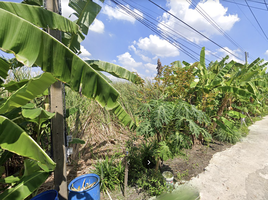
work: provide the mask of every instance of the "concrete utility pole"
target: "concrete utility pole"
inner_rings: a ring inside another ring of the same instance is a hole
[[[55,188],[59,193],[59,200],[68,200],[67,182],[66,161],[66,152],[65,143],[66,145],[65,138],[66,140],[65,133],[64,111],[63,106],[64,99],[63,92],[63,84],[59,81],[51,85],[50,92],[50,100],[51,112],[55,113],[55,117],[51,120],[52,137],[51,135],[52,141],[53,159],[56,163],[56,167],[54,173],[54,184]],[[46,0],[46,8],[50,11],[60,14],[59,0]],[[61,41],[61,32],[56,30],[50,30],[49,28],[48,33],[60,41]]]
[[[248,54],[249,53],[245,52],[245,62],[247,66],[247,60]]]

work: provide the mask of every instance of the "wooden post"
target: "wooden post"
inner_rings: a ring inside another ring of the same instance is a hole
[[[126,152],[125,161],[125,170],[124,185],[124,196],[126,200],[127,200],[127,190],[128,176],[128,163],[129,165],[128,160],[128,152]]]
[[[56,167],[54,173],[54,184],[55,190],[59,191],[59,200],[68,200],[67,182],[66,161],[67,161],[66,154],[66,148],[65,143],[66,145],[64,114],[63,99],[64,101],[63,90],[63,84],[59,81],[51,85],[50,92],[50,100],[51,112],[55,113],[55,117],[51,120],[52,148],[52,153],[54,162],[56,162]],[[58,0],[46,0],[46,8],[49,10],[59,14],[60,13],[59,2]],[[61,32],[56,30],[50,30],[49,28],[48,33],[60,41],[61,41]]]

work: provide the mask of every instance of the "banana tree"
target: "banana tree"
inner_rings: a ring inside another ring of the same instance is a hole
[[[61,16],[37,6],[7,2],[0,2],[0,17],[2,22],[0,29],[0,49],[5,52],[14,54],[17,60],[23,64],[30,67],[34,65],[39,66],[44,72],[40,77],[18,84],[19,89],[6,99],[1,99],[0,103],[0,146],[4,151],[0,158],[2,163],[6,160],[8,152],[13,152],[19,155],[35,160],[36,164],[32,165],[25,163],[25,168],[29,173],[25,172],[25,176],[19,179],[11,177],[3,182],[14,181],[14,186],[1,194],[0,199],[23,199],[30,195],[36,188],[44,182],[49,173],[54,170],[55,164],[31,137],[13,121],[9,116],[15,109],[19,109],[40,94],[57,80],[62,81],[73,90],[89,98],[95,99],[101,106],[108,110],[112,110],[124,125],[134,126],[132,119],[118,102],[119,94],[104,75],[99,71],[106,71],[115,76],[124,78],[133,82],[140,82],[141,80],[137,75],[126,70],[116,65],[100,61],[85,61],[77,56],[74,47],[78,50],[77,44],[81,41],[81,33],[86,34],[87,28],[93,21],[100,10],[98,5],[90,0],[87,1],[71,1],[74,8],[79,19],[75,23]],[[71,36],[67,46],[58,41],[44,31],[48,28],[59,30]],[[9,63],[0,58],[0,83],[3,87],[3,81],[6,77]],[[42,1],[25,1],[29,4],[42,5]],[[84,16],[91,16],[90,20]],[[25,192],[25,188],[30,188],[26,191]]]
[[[222,118],[224,111],[229,105],[229,109],[232,109],[232,102],[243,99],[244,101],[249,102],[250,97],[255,99],[259,96],[258,89],[255,87],[258,76],[258,74],[263,73],[263,69],[267,63],[260,65],[260,59],[257,59],[249,65],[244,65],[237,63],[233,61],[227,62],[229,57],[227,56],[220,61],[212,62],[206,68],[205,61],[205,48],[202,48],[200,55],[200,62],[194,63],[196,69],[194,73],[197,78],[196,81],[191,84],[191,88],[190,92],[194,97],[194,102],[198,108],[206,112],[212,119],[213,124],[210,131],[213,132],[218,125],[227,129],[225,126],[228,122]],[[236,112],[236,116],[243,116]],[[228,129],[232,132],[232,127]],[[188,62],[184,64],[189,65]]]

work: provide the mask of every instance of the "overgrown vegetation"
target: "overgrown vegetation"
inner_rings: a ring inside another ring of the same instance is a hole
[[[158,73],[153,81],[143,81],[137,75],[112,64],[100,61],[83,61],[75,54],[79,52],[80,45],[71,43],[77,34],[87,35],[87,27],[82,34],[77,26],[89,27],[80,21],[72,22],[62,17],[53,14],[41,7],[35,7],[25,4],[16,4],[5,2],[0,2],[0,15],[4,24],[0,27],[11,27],[8,30],[0,30],[0,48],[7,52],[13,51],[16,58],[9,60],[0,57],[0,153],[1,191],[0,198],[23,199],[37,191],[39,186],[43,183],[55,168],[55,164],[49,156],[50,146],[50,120],[55,114],[49,112],[48,88],[58,79],[66,83],[67,127],[68,134],[86,140],[86,145],[90,146],[92,141],[98,142],[102,140],[116,143],[118,138],[127,134],[129,141],[123,140],[118,141],[118,148],[121,152],[128,151],[129,173],[128,184],[139,188],[151,195],[159,195],[167,190],[161,172],[161,161],[176,157],[185,148],[190,148],[194,145],[203,144],[207,145],[213,140],[235,143],[248,134],[247,127],[267,113],[267,81],[266,64],[258,58],[250,64],[243,64],[228,60],[228,56],[221,60],[205,64],[205,48],[200,52],[200,61],[192,64],[185,62],[176,61],[163,67],[159,61]],[[95,171],[101,178],[101,189],[106,190],[112,190],[123,185],[124,175],[124,165],[122,155],[114,156],[105,155],[105,159],[99,159],[95,165]],[[63,43],[71,49],[56,41],[42,30],[48,26],[64,31]],[[40,49],[47,49],[57,46],[62,54],[55,60],[45,51],[34,51],[36,44],[40,44]],[[44,72],[41,76],[32,77],[23,65],[40,66]],[[105,71],[113,75],[131,81],[111,83],[99,71]],[[39,10],[34,18],[30,20],[24,13],[28,10]],[[99,4],[89,1],[98,12],[88,21],[92,23],[100,9]],[[90,7],[82,11],[77,11],[76,15],[82,17],[92,11]],[[42,20],[49,15],[56,24],[42,24]],[[85,129],[95,129],[95,133],[84,138]],[[21,34],[14,34],[18,24],[22,24],[26,31],[19,30]],[[187,175],[188,171],[176,175],[179,180]],[[75,152],[79,152],[81,145],[73,144]],[[23,46],[30,39],[25,48],[12,48],[12,46]],[[28,31],[32,33],[41,37],[30,37]],[[44,43],[43,37],[50,42]],[[69,24],[62,28],[61,24]],[[76,72],[77,76],[73,76],[72,72]],[[10,20],[15,24],[10,26]],[[109,88],[103,91],[99,88]],[[73,155],[73,160],[79,158]],[[9,39],[12,34],[15,38]],[[87,99],[92,97],[95,101]],[[92,74],[93,78],[86,75]]]

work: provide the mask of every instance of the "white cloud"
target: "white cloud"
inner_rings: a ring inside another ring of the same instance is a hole
[[[81,45],[80,52],[81,50],[81,54],[79,54],[79,57],[83,59],[84,60],[88,60],[91,58],[89,58],[91,55],[91,53],[87,51],[84,47],[84,46]]]
[[[196,8],[194,9],[190,8],[190,4],[186,1],[172,0],[168,0],[167,6],[171,9],[168,11],[180,19],[208,37],[210,37],[213,35],[222,34],[218,30],[211,26],[209,22],[197,12]],[[227,14],[228,8],[223,7],[219,0],[202,0],[197,5],[201,7],[224,31],[229,31],[233,27],[235,23],[239,21],[239,18],[237,14],[235,15]],[[173,29],[178,30],[185,36],[192,41],[197,43],[208,40],[198,34],[191,29],[180,22],[175,18],[166,13],[164,13],[161,18],[161,22]],[[164,26],[159,23],[159,28],[166,29]]]
[[[265,55],[268,56],[268,50],[266,50]]]
[[[229,59],[226,61],[229,62],[232,60],[233,60],[237,62],[242,63],[242,64],[246,62],[237,58],[238,57],[242,57],[242,53],[240,49],[232,50],[227,47],[224,47],[224,49],[225,49],[231,53],[235,55],[233,55],[229,54],[229,53],[222,49],[219,49],[218,52],[219,52],[221,57],[226,57],[224,56],[229,55]]]
[[[108,5],[104,5],[102,10],[104,14],[109,15],[107,16],[111,19],[114,19],[128,21],[132,23],[133,23],[137,20],[136,19],[128,14],[123,10],[117,7],[115,7],[115,8]],[[143,18],[143,14],[139,11],[135,9],[134,8],[135,15],[139,18]],[[127,4],[126,6],[129,8],[129,7]]]
[[[148,57],[141,54],[142,55],[140,55],[142,60],[146,62],[151,62],[151,58]]]
[[[135,54],[141,57],[142,60],[146,62],[151,62],[151,58],[148,57],[142,54],[140,50],[137,50],[135,46],[133,45],[132,45],[128,47],[130,50],[134,51]],[[137,42],[135,41],[132,43],[134,44]]]
[[[156,65],[154,64],[149,63],[145,64],[146,69],[149,69],[151,71],[156,72]]]
[[[99,33],[103,33],[104,31],[104,26],[103,22],[97,19],[95,19],[93,23],[90,25],[89,30]]]
[[[149,37],[141,38],[139,40],[136,44],[139,48],[140,49],[144,51],[147,51],[159,57],[174,57],[179,55],[180,54],[178,49],[166,41],[155,35],[150,35]]]
[[[68,6],[69,0],[61,0],[62,14],[64,17],[68,18],[71,20],[73,21],[77,19],[78,18],[74,15],[71,15],[73,13],[75,12],[73,9]],[[72,16],[69,18],[70,15]]]
[[[146,74],[147,73],[151,72],[149,70],[145,70]]]
[[[130,71],[138,72],[137,71],[137,69],[134,69],[142,66],[142,63],[140,62],[136,62],[132,57],[129,52],[124,52],[126,53],[117,56],[119,63],[121,63],[123,67],[129,70]]]

